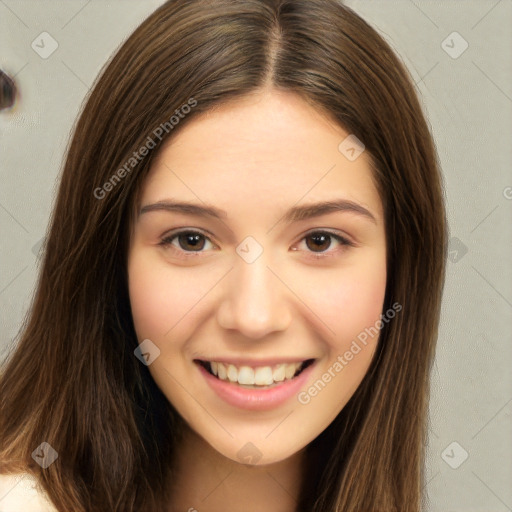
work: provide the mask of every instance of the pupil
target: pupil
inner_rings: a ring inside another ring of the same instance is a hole
[[[310,235],[307,239],[307,245],[309,249],[320,249],[320,252],[327,249],[330,245],[330,235],[324,234],[316,234],[314,235]],[[311,247],[309,243],[308,242],[309,239],[314,240],[315,247]],[[324,247],[321,246],[324,245]]]
[[[204,245],[204,240],[202,234],[194,234],[190,233],[188,234],[180,234],[179,239],[181,248],[186,250],[190,250],[190,248],[198,250],[202,249]],[[185,239],[185,244],[182,243],[183,239]],[[186,247],[187,243],[190,247]],[[199,242],[203,242],[202,244]]]

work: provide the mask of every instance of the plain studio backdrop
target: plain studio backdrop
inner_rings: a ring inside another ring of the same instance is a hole
[[[433,1],[429,0],[353,0],[345,2],[378,30],[404,60],[412,75],[432,129],[440,158],[445,184],[450,237],[449,258],[437,352],[432,377],[431,416],[427,463],[428,512],[512,512],[512,374],[510,367],[512,352],[512,274],[511,270],[512,226],[512,88],[512,1],[504,0]],[[37,278],[40,246],[47,226],[67,140],[83,100],[103,64],[131,32],[164,1],[160,0],[56,1],[0,0],[0,68],[16,79],[20,94],[18,105],[0,114],[0,357],[4,356],[18,331],[28,307]]]

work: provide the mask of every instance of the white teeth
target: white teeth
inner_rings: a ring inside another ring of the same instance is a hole
[[[227,380],[227,373],[225,365],[223,363],[219,363],[217,364],[218,370],[218,375],[219,379],[223,380]]]
[[[273,380],[276,382],[280,382],[285,380],[286,373],[286,369],[284,363],[283,365],[279,365],[273,372]]]
[[[227,375],[228,379],[232,382],[237,382],[238,380],[238,372],[237,368],[233,365],[229,365],[227,369]]]
[[[295,364],[287,364],[285,368],[285,375],[286,379],[290,379],[293,377],[295,373],[297,368]]]
[[[255,385],[269,385],[273,383],[273,375],[272,368],[269,366],[265,367],[260,367],[256,369],[255,374]]]
[[[243,366],[239,369],[238,374],[238,382],[239,384],[250,385],[254,385],[255,383],[255,371],[251,368],[247,366]]]
[[[222,380],[249,386],[268,386],[274,383],[292,379],[297,372],[302,366],[303,362],[293,363],[285,363],[272,366],[274,367],[269,366],[253,368],[248,366],[237,367],[232,364],[228,364],[212,361],[210,367],[212,373]]]

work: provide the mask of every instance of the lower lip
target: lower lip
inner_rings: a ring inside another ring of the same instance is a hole
[[[201,365],[197,364],[199,370],[209,385],[217,394],[222,399],[229,404],[235,407],[248,410],[271,410],[281,405],[298,393],[305,384],[312,372],[316,362],[313,362],[295,378],[286,380],[271,388],[258,390],[260,389],[245,388],[231,382],[221,380],[211,374]]]

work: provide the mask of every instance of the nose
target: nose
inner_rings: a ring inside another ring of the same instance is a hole
[[[224,284],[224,289],[220,304],[217,311],[217,319],[220,326],[225,329],[239,331],[240,335],[250,339],[260,339],[272,333],[286,330],[290,324],[292,316],[290,309],[291,305],[288,299],[291,293],[275,272],[268,267],[265,252],[255,261],[249,264],[241,258],[235,263],[235,267]]]

